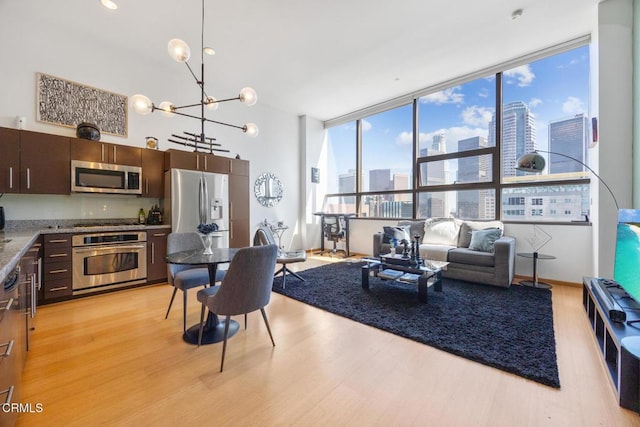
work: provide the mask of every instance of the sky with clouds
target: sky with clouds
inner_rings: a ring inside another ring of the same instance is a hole
[[[522,101],[528,105],[535,118],[538,148],[548,150],[547,128],[550,121],[572,117],[582,112],[589,116],[589,49],[587,45],[576,49],[508,70],[503,72],[503,103]],[[476,136],[488,137],[488,127],[495,109],[495,76],[488,76],[419,98],[419,134],[420,148],[431,147],[434,135],[444,134],[446,139],[446,152],[457,152],[457,141]],[[412,119],[412,106],[408,105],[367,117],[363,121],[363,165],[366,170],[391,168],[392,173],[411,173]],[[328,176],[335,176],[355,167],[355,122],[330,129],[330,154],[335,153],[336,171],[328,171]]]

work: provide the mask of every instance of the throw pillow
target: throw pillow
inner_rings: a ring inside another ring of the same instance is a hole
[[[485,252],[493,252],[494,246],[495,241],[501,237],[502,231],[496,228],[490,228],[492,229],[478,230],[473,230],[469,247],[470,250]]]
[[[477,230],[483,230],[491,228],[497,228],[503,230],[504,224],[500,221],[465,221],[461,224],[460,231],[457,246],[461,248],[468,248],[470,244],[472,231]]]
[[[460,221],[453,218],[430,218],[425,221],[425,234],[422,243],[429,244],[439,244],[451,246],[457,246],[458,236],[460,225]]]
[[[404,239],[410,242],[410,225],[404,226],[384,226],[383,229],[384,232],[383,243],[390,243],[393,238],[398,242]]]

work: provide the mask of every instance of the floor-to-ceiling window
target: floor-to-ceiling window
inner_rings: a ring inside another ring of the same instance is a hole
[[[357,161],[356,157],[357,149],[357,121],[347,123],[327,129],[327,191],[330,195],[325,200],[324,211],[334,213],[351,213],[356,212],[357,179],[356,181]]]
[[[585,220],[589,214],[589,175],[582,163],[589,164],[589,147],[594,141],[589,118],[589,51],[587,45],[503,71],[502,136],[502,210],[501,215],[504,220],[521,221],[555,221],[560,222]],[[524,154],[536,150],[546,159],[546,166],[540,175],[527,174],[516,170],[517,159]]]
[[[327,197],[327,205],[334,211],[358,213],[361,217],[396,218],[450,216],[465,219],[501,219],[507,221],[540,222],[565,222],[585,220],[589,214],[589,173],[581,163],[589,164],[589,148],[597,138],[592,134],[589,112],[589,48],[587,39],[570,46],[564,46],[511,62],[491,72],[425,90],[424,93],[385,109],[373,108],[370,114],[363,113],[348,123],[328,127],[330,151],[340,149],[334,177],[344,176],[349,185],[336,185]],[[546,158],[546,166],[541,174],[533,175],[515,170],[520,156],[535,150]]]
[[[360,171],[361,193],[359,209],[360,216],[367,217],[402,218],[411,218],[413,214],[413,166],[414,162],[412,128],[413,130],[413,107],[411,103],[403,106],[395,108],[361,119],[361,166]]]
[[[450,216],[466,219],[494,219],[496,202],[493,171],[494,157],[496,152],[495,129],[495,124],[490,121],[496,107],[496,75],[489,75],[463,84],[454,86],[420,97],[417,102],[419,131],[417,160],[419,175],[417,189],[418,208],[416,215],[420,218]]]

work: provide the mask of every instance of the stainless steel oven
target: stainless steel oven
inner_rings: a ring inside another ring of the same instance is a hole
[[[73,273],[72,286],[74,295],[100,290],[145,283],[147,275],[147,261],[146,232],[132,231],[124,231],[120,232],[111,232],[72,235],[72,259]]]

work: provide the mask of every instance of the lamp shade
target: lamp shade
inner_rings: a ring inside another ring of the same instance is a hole
[[[169,54],[175,61],[180,62],[185,62],[189,60],[191,52],[189,47],[187,43],[180,39],[171,39],[168,43],[168,50]]]
[[[257,100],[257,95],[254,89],[253,89],[249,87],[245,87],[240,91],[239,98],[241,102],[242,102],[248,106],[252,106],[256,104]]]
[[[132,95],[132,107],[135,112],[142,115],[147,115],[153,111],[153,104],[149,98],[144,95],[138,94]]]
[[[255,137],[259,134],[259,130],[256,124],[252,123],[247,123],[243,128],[244,133],[251,137]]]
[[[536,152],[533,152],[522,155],[517,161],[516,170],[532,173],[541,173],[544,169],[546,165],[546,162],[543,156]]]
[[[205,104],[206,108],[213,111],[217,109],[219,105],[215,97],[211,96],[208,96],[206,99]]]
[[[164,101],[159,104],[158,109],[161,110],[161,114],[166,117],[172,117],[174,116],[173,112],[175,107],[174,106],[170,101]]]

